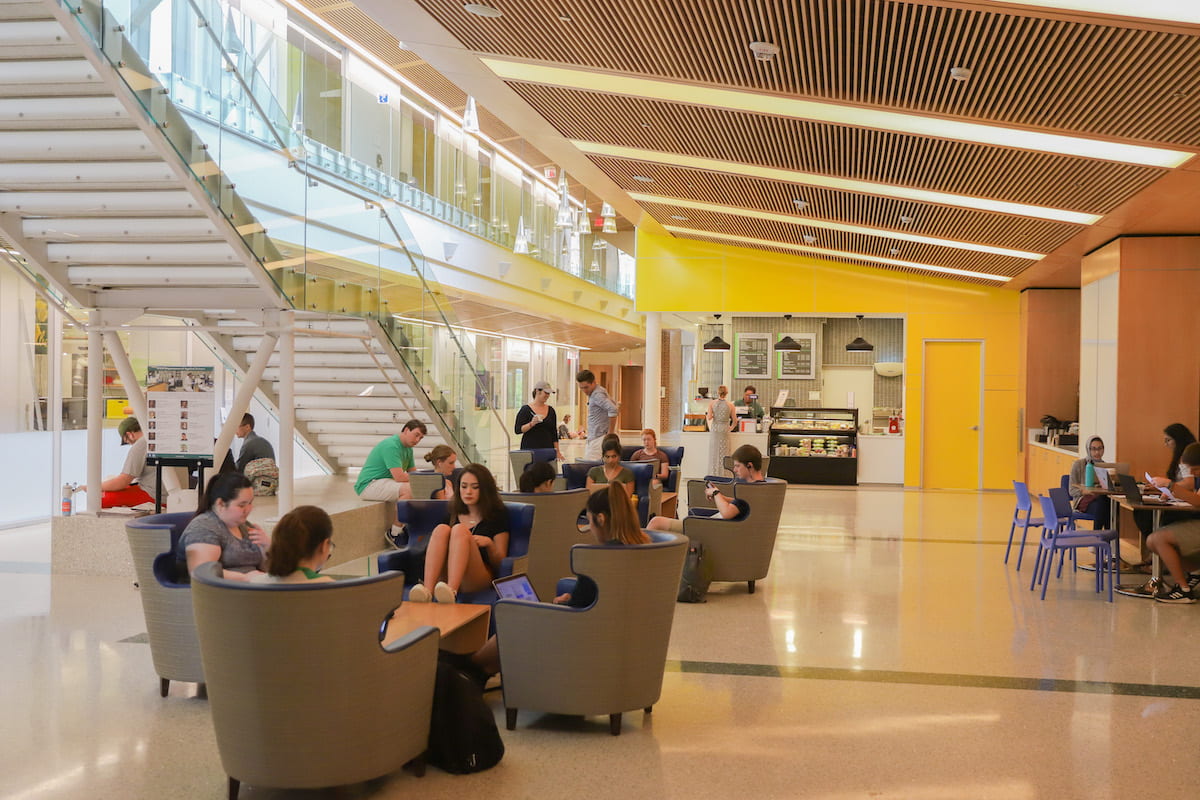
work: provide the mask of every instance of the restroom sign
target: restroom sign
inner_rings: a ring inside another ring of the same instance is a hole
[[[381,93],[377,95],[377,102],[380,104],[389,104],[389,93]]]

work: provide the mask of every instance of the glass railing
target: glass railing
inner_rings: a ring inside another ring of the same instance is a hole
[[[137,98],[146,112],[283,293],[296,309],[376,319],[392,339],[413,379],[410,385],[424,389],[437,425],[468,459],[498,466],[495,454],[509,449],[507,430],[496,413],[494,399],[480,380],[464,339],[440,298],[445,296],[394,205],[345,181],[326,174],[310,162],[301,136],[287,126],[281,105],[261,82],[245,77],[237,66],[244,47],[201,11],[201,2],[186,0],[148,4],[91,1],[70,9]],[[147,63],[155,59],[189,62],[193,74],[204,74],[186,93],[169,81],[165,87]],[[436,332],[415,340],[394,323],[393,315],[403,311],[405,316],[428,321]],[[167,30],[190,31],[186,50],[154,52],[165,26]],[[177,94],[185,94],[187,115],[173,104]],[[205,0],[205,7],[218,10],[219,4]],[[482,399],[467,407],[464,397]]]
[[[632,298],[632,279],[622,279],[621,251],[594,232],[582,235],[556,227],[556,192],[514,162],[463,132],[421,96],[393,82],[351,52],[314,44],[315,34],[282,36],[250,16],[214,0],[106,0],[105,5],[120,20],[139,19],[124,32],[181,109],[215,120],[272,148],[294,148],[304,152],[310,166],[507,248],[515,246],[519,224],[526,225],[532,257],[616,293]],[[198,46],[199,32],[180,23],[189,5],[212,26],[201,30],[217,40],[227,59],[214,64]],[[303,31],[304,21],[287,20],[293,31]],[[215,73],[231,66],[229,79]],[[265,5],[255,7],[259,14],[268,13]],[[232,95],[217,91],[228,86]]]

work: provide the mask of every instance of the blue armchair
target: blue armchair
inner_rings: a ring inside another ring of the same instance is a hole
[[[509,453],[514,479],[519,481],[521,474],[533,463],[539,461],[554,463],[557,459],[557,454],[554,448],[535,448],[533,449],[521,449],[510,451]]]
[[[664,492],[678,492],[679,478],[685,447],[681,446],[668,447],[664,446],[658,448],[668,455],[669,471],[667,479],[663,485]]]
[[[447,520],[449,501],[402,501],[397,504],[399,520],[407,525],[408,542],[399,549],[380,554],[376,559],[379,573],[391,570],[404,572],[405,596],[407,596],[408,588],[423,580],[425,557],[430,535],[435,527]],[[496,577],[504,577],[520,570],[524,558],[528,552],[533,524],[534,506],[525,503],[505,502],[509,518],[509,534],[508,554],[497,569]],[[469,603],[493,603],[497,598],[491,586],[477,592],[460,592],[459,601]]]
[[[153,663],[160,680],[160,695],[166,698],[171,680],[204,684],[204,677],[192,609],[191,587],[185,576],[179,576],[176,562],[175,549],[182,532],[193,517],[192,513],[171,513],[147,516],[128,521],[125,526],[139,587]]]
[[[562,466],[562,473],[566,484],[565,489],[569,490],[581,488],[586,488],[586,480],[588,472],[592,467],[602,465],[601,461],[578,461],[571,463],[564,463]]]
[[[651,497],[651,483],[657,468],[657,462],[624,462],[620,464],[633,472],[635,480],[633,493],[637,495],[637,511],[640,523],[643,527],[648,523]]]

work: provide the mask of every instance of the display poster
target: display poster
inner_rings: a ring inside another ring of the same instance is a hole
[[[787,380],[815,379],[815,334],[791,334],[794,341],[801,346],[799,350],[776,350],[778,379]],[[778,338],[782,339],[784,334],[780,334]]]
[[[770,379],[771,375],[770,362],[770,334],[745,333],[735,335],[736,369],[735,378],[739,380],[764,379]]]
[[[150,366],[147,370],[147,396],[148,416],[146,432],[148,455],[163,457],[212,457],[214,451],[216,396],[214,390],[214,367]]]

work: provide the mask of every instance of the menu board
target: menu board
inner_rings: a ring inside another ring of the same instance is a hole
[[[778,379],[788,380],[815,379],[815,334],[808,334],[791,334],[793,340],[800,345],[800,350],[776,350]],[[779,339],[784,338],[781,333]]]
[[[770,361],[770,334],[746,333],[735,335],[736,350],[736,379],[767,379],[771,378]]]
[[[148,455],[163,457],[212,457],[215,443],[215,419],[216,397],[214,390],[214,367],[152,366],[147,369],[147,397],[148,415],[146,436]]]

